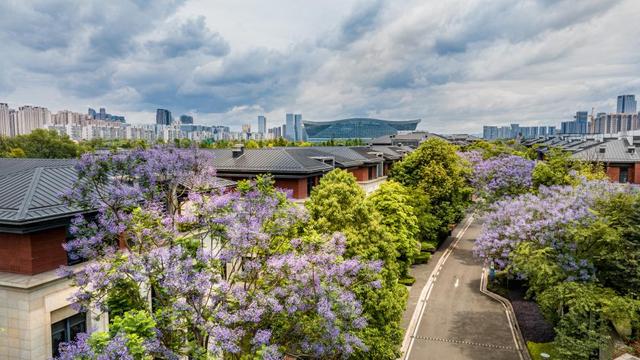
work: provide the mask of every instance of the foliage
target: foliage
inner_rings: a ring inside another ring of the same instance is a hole
[[[39,158],[74,158],[78,156],[81,148],[66,135],[60,135],[54,130],[36,129],[29,134],[12,137],[4,137],[0,136],[0,157],[16,157]]]
[[[352,357],[364,359],[374,358],[379,359],[396,359],[399,355],[399,347],[402,337],[400,322],[404,310],[407,293],[406,288],[397,282],[401,271],[396,260],[399,248],[404,246],[399,238],[392,235],[388,230],[391,224],[383,225],[380,213],[374,208],[372,203],[381,204],[392,188],[385,189],[375,201],[366,201],[364,192],[358,185],[353,175],[341,169],[337,169],[323,176],[320,182],[312,191],[310,199],[306,204],[311,220],[312,228],[319,233],[330,234],[337,231],[344,233],[346,237],[346,257],[382,261],[384,265],[379,288],[364,288],[357,292],[357,297],[363,304],[363,313],[368,319],[370,326],[364,330],[362,339],[369,349],[368,353],[358,352]],[[396,203],[388,203],[388,205],[401,206]],[[410,224],[412,220],[404,219]]]
[[[424,233],[433,226],[437,228],[436,239],[449,231],[449,225],[459,220],[469,203],[471,189],[466,182],[466,171],[465,163],[457,153],[457,147],[445,141],[434,137],[425,141],[402,161],[394,166],[391,171],[391,178],[409,188],[416,197],[421,196],[420,201],[425,208],[415,206],[420,225],[422,222],[421,217],[434,216],[425,223],[429,224],[421,232],[421,240],[428,240]],[[437,223],[433,224],[434,219]]]
[[[400,277],[405,278],[409,276],[409,268],[420,249],[420,243],[416,240],[418,231],[417,219],[410,201],[411,196],[406,188],[397,182],[392,181],[388,181],[383,184],[372,194],[367,199],[371,206],[381,214],[381,224],[392,237],[399,267]]]
[[[525,159],[516,155],[502,155],[495,157],[477,161],[473,164],[473,172],[471,178],[471,183],[476,190],[477,195],[489,202],[492,202],[507,196],[515,196],[529,191],[532,184],[532,172],[535,165],[534,161]],[[474,156],[467,156],[468,160]]]
[[[510,264],[509,255],[520,242],[532,242],[537,244],[561,247],[566,244],[559,241],[570,228],[587,223],[596,217],[590,209],[598,197],[608,193],[623,190],[617,186],[606,182],[585,182],[576,187],[566,186],[541,187],[538,194],[524,194],[515,198],[499,201],[493,204],[485,215],[482,232],[476,241],[474,248],[476,255],[488,260],[494,260],[500,269]]]
[[[570,153],[559,148],[552,147],[545,153],[545,161],[537,163],[533,171],[533,183],[536,188],[542,185],[546,186],[561,185],[577,185],[583,177],[589,180],[606,180],[607,178],[600,164],[591,163],[571,158]]]
[[[495,140],[491,141],[480,140],[469,143],[462,148],[462,152],[477,152],[481,154],[484,159],[489,159],[495,157],[507,155],[514,155],[529,159],[535,159],[535,154],[525,147],[512,141]]]
[[[556,346],[554,342],[543,343],[539,343],[528,341],[527,343],[527,347],[532,359],[533,360],[546,360],[540,355],[543,353],[550,355],[550,359],[560,359],[559,355],[556,349]]]
[[[73,192],[65,196],[75,206],[87,206],[97,210],[95,220],[77,219],[71,229],[77,238],[65,246],[70,253],[96,259],[75,273],[65,270],[78,290],[72,298],[78,310],[100,312],[110,311],[108,298],[119,291],[118,284],[128,280],[140,285],[139,299],[153,298],[142,310],[127,310],[111,329],[115,332],[92,341],[86,335],[62,349],[62,358],[96,358],[92,354],[113,354],[113,358],[151,357],[172,358],[184,357],[195,358],[257,356],[272,359],[289,355],[301,358],[335,358],[364,353],[368,348],[364,342],[371,334],[392,335],[393,323],[377,328],[367,324],[388,313],[402,313],[403,304],[385,302],[383,296],[397,296],[390,286],[379,291],[381,263],[363,258],[346,258],[345,238],[339,233],[329,235],[303,234],[301,230],[308,217],[304,209],[290,203],[273,185],[271,178],[259,178],[256,183],[240,192],[221,192],[209,186],[213,173],[207,156],[196,151],[165,148],[155,148],[120,154],[83,156],[78,166],[80,177]],[[374,305],[386,313],[374,314],[369,307]],[[363,298],[371,298],[375,303],[360,303]],[[124,252],[118,250],[118,245],[129,250]]]

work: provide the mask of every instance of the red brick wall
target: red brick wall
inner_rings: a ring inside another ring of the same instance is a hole
[[[640,184],[640,163],[635,163],[633,169],[631,169],[631,173],[633,177],[633,178],[632,182],[636,184]]]
[[[16,234],[0,233],[0,271],[12,272],[30,275],[56,269],[61,265],[65,265],[67,261],[66,253],[62,247],[62,243],[66,240],[66,230],[64,226],[59,228],[50,229],[30,234]]]
[[[350,168],[346,170],[351,173],[356,177],[357,181],[365,181],[369,180],[368,175],[368,168],[366,167],[360,167],[356,168]]]
[[[609,176],[610,180],[614,182],[618,182],[619,181],[620,169],[617,167],[608,166],[606,170],[607,175]]]
[[[307,197],[307,181],[306,177],[301,179],[275,179],[275,186],[281,188],[285,189],[289,189],[293,191],[293,198],[298,199],[303,199]]]

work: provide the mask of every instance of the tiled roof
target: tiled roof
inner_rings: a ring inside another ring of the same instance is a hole
[[[333,169],[330,165],[325,164],[321,161],[315,160],[289,151],[285,148],[265,148],[263,149],[245,149],[243,154],[234,159],[231,150],[223,151],[214,150],[214,164],[217,170],[221,172],[246,171],[257,172],[268,172],[277,173],[281,172],[296,173],[307,173]]]
[[[0,159],[0,223],[26,223],[38,220],[56,218],[79,212],[79,208],[66,206],[60,198],[60,194],[71,187],[78,177],[73,165],[73,160],[41,159]]]
[[[575,153],[571,156],[578,159],[590,161],[633,163],[640,162],[640,155],[637,148],[636,148],[625,139],[619,139],[617,140],[611,140],[598,143],[597,141],[591,146]],[[633,149],[631,152],[628,150]]]
[[[76,213],[83,212],[80,208],[68,206],[62,200],[60,195],[70,189],[77,180],[77,172],[74,166],[77,160],[45,159],[12,159],[0,158],[0,224],[21,224],[67,217]],[[235,182],[221,178],[213,177],[214,187],[221,188],[232,186]]]

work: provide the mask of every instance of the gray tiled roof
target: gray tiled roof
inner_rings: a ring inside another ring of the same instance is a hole
[[[236,158],[233,158],[231,150],[226,151],[214,151],[214,164],[217,170],[223,172],[243,171],[276,173],[280,172],[297,173],[307,173],[328,170],[332,170],[331,166],[323,163],[323,162],[306,157],[284,148],[245,149],[243,154]]]
[[[14,159],[0,158],[0,224],[22,224],[68,217],[84,210],[66,205],[62,200],[60,195],[70,189],[77,180],[77,171],[75,167],[76,160],[70,159],[65,160],[57,159]],[[213,177],[214,187],[221,188],[232,186],[235,182],[221,178]]]
[[[43,159],[0,159],[0,223],[26,223],[46,219],[50,219],[67,216],[80,211],[80,209],[65,205],[60,197],[61,193],[71,188],[77,178],[77,173],[73,165],[73,160]]]
[[[572,155],[575,158],[589,161],[612,162],[633,163],[640,162],[640,155],[635,147],[633,152],[629,152],[629,148],[633,146],[625,139],[619,139],[617,140],[611,140],[598,143],[597,142],[593,145],[587,148],[577,152]],[[605,152],[600,152],[602,148]]]

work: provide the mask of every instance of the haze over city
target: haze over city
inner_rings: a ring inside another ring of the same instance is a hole
[[[615,111],[616,95],[639,92],[640,29],[635,22],[640,12],[635,0],[605,1],[332,1],[314,2],[286,1],[164,1],[3,1],[0,6],[0,102],[46,106],[54,111],[66,109],[83,112],[90,106],[101,105],[135,123],[153,123],[157,107],[194,115],[200,123],[230,126],[237,129],[262,114],[280,124],[286,112],[302,113],[307,120],[329,120],[357,116],[387,119],[422,119],[419,129],[445,133],[480,133],[484,124],[504,125],[515,121],[524,126],[554,124],[571,119],[577,110]]]

